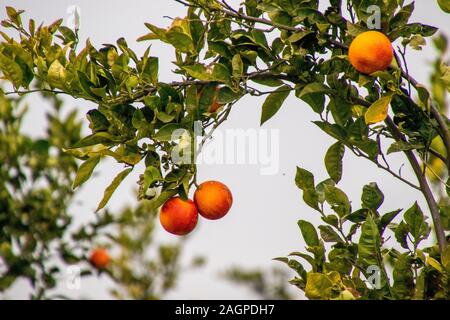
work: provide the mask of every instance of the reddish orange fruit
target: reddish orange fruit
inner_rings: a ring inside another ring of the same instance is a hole
[[[354,39],[350,45],[348,54],[350,62],[355,69],[364,74],[370,74],[377,71],[382,71],[388,68],[393,58],[393,49],[389,38],[382,33],[377,31],[367,31],[360,34]]]
[[[164,203],[160,211],[160,220],[161,224],[166,231],[173,234],[178,235],[185,235],[192,231],[195,227],[198,221],[198,212],[197,208],[195,204],[192,200],[188,199],[186,202],[179,197],[172,197]]]
[[[90,257],[90,261],[93,266],[98,269],[102,269],[106,267],[110,262],[110,258],[109,254],[107,250],[103,248],[98,248],[94,250],[93,250]]]
[[[233,201],[232,194],[228,187],[224,184],[220,182],[216,181],[206,181],[199,185],[197,189],[194,194],[194,200],[200,214],[203,218],[214,220],[219,219],[226,215],[230,209]]]

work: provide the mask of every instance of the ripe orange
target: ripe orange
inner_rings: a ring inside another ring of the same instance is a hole
[[[164,203],[160,211],[160,220],[161,224],[166,231],[173,234],[178,235],[185,235],[192,231],[195,227],[197,223],[198,219],[198,212],[197,208],[195,204],[192,200],[188,199],[186,202],[179,197],[172,197]]]
[[[231,207],[233,201],[231,192],[226,185],[220,182],[216,181],[206,181],[199,185],[197,189],[194,194],[194,200],[200,213],[204,218],[214,220],[219,219],[226,215]]]
[[[360,34],[354,39],[350,45],[348,54],[350,62],[355,69],[360,72],[366,74],[370,74],[374,72],[384,70],[388,68],[393,58],[393,49],[389,38],[382,33],[377,31],[367,31]]]
[[[92,265],[98,269],[102,269],[106,267],[109,263],[110,261],[110,257],[107,250],[103,248],[97,248],[91,252],[90,261]]]

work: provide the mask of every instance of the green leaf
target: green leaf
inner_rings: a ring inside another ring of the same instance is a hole
[[[390,20],[389,25],[390,23],[390,28],[393,29],[397,28],[406,24],[411,16],[415,6],[413,2],[401,8],[401,10]]]
[[[349,200],[347,196],[343,191],[338,188],[334,186],[328,185],[324,187],[325,194],[325,198],[328,203],[332,208],[338,215],[339,217],[343,217],[351,212],[351,206]]]
[[[84,147],[92,146],[93,145],[102,144],[107,145],[113,143],[115,140],[112,135],[106,132],[98,132],[84,138],[75,144],[71,147],[68,149],[76,149]]]
[[[327,86],[322,83],[318,82],[314,82],[306,85],[301,91],[298,96],[299,98],[303,98],[305,96],[315,93],[333,93],[333,90],[332,90]]]
[[[419,34],[425,37],[427,37],[431,36],[436,33],[438,29],[435,27],[430,26],[419,23],[410,23],[398,28],[392,30],[388,35],[392,42],[393,41],[395,40],[399,37],[409,38],[412,34]]]
[[[285,86],[280,87],[270,94],[269,94],[264,103],[262,107],[262,111],[260,124],[262,125],[276,114],[290,93],[291,87],[287,85],[283,85]]]
[[[337,216],[333,214],[329,214],[331,215],[322,216],[321,219],[326,223],[335,227],[338,227],[339,225],[339,220]]]
[[[126,177],[133,169],[134,168],[128,168],[121,172],[116,176],[112,182],[105,190],[103,197],[98,206],[96,210],[96,212],[97,212],[103,208],[107,204],[111,197],[114,192],[121,183]]]
[[[294,43],[299,41],[303,39],[307,36],[311,34],[313,34],[313,32],[308,30],[309,31],[301,31],[293,33],[287,40],[291,43]]]
[[[340,236],[336,233],[331,226],[327,226],[321,225],[319,228],[321,236],[322,239],[326,242],[343,242],[343,241]]]
[[[145,26],[152,31],[152,34],[142,37],[137,40],[139,41],[155,39],[159,39],[167,42],[166,35],[166,29],[160,28],[149,23],[145,23]]]
[[[77,171],[75,179],[73,185],[73,189],[74,189],[81,185],[88,180],[91,176],[95,168],[99,162],[101,158],[101,156],[97,155],[99,156],[95,156],[91,157],[81,164]]]
[[[155,140],[160,141],[171,141],[174,131],[179,130],[183,130],[187,131],[184,127],[179,124],[175,123],[169,123],[160,128],[156,134],[151,137]]]
[[[58,59],[56,59],[51,65],[49,68],[48,73],[47,79],[50,85],[54,87],[63,89],[65,87],[67,75],[67,72],[64,66],[60,63]]]
[[[133,114],[132,119],[132,124],[134,128],[139,129],[143,129],[147,128],[149,124],[144,114],[144,113],[147,109],[148,112],[148,108],[146,107],[145,107],[141,109],[137,109]]]
[[[144,182],[142,186],[142,191],[141,191],[144,196],[148,189],[153,183],[161,180],[161,175],[160,170],[154,167],[150,166],[148,167],[147,167],[144,173]]]
[[[297,170],[295,180],[296,185],[303,191],[303,199],[305,203],[316,210],[319,210],[318,201],[319,203],[319,196],[315,189],[314,182],[314,176],[308,171],[304,169],[297,167]]]
[[[69,28],[65,26],[60,26],[58,30],[62,35],[66,41],[65,40],[65,44],[67,44],[71,42],[75,42],[76,40],[76,36],[74,32]]]
[[[342,161],[344,154],[345,150],[345,146],[341,142],[337,142],[330,147],[327,152],[324,159],[325,163],[326,169],[331,179],[333,179],[337,184],[341,180],[342,176],[342,168],[343,166]]]
[[[303,278],[306,278],[307,273],[303,266],[297,261],[293,259],[289,259],[288,263],[287,263],[289,267],[293,270],[297,272],[297,274]]]
[[[318,82],[314,82],[306,85],[300,92],[296,92],[298,98],[299,98],[305,102],[310,105],[314,112],[318,113],[322,113],[324,108],[325,98],[325,94],[331,93],[332,91],[331,89],[323,84]]]
[[[432,267],[438,271],[440,272],[438,273],[443,273],[444,271],[441,264],[435,259],[433,257],[429,256],[427,258],[427,265],[431,266]]]
[[[330,179],[327,179],[317,184],[316,188],[316,192],[318,196],[318,200],[320,203],[324,203],[325,201],[325,191],[324,189],[326,185],[336,186],[334,180]]]
[[[414,239],[416,247],[418,243],[429,234],[430,230],[428,224],[426,223],[424,215],[419,205],[415,202],[412,207],[407,210],[404,215],[404,219],[406,223],[409,227],[410,232]]]
[[[241,78],[244,71],[244,65],[241,58],[240,54],[235,54],[232,60],[232,70],[233,70],[232,74],[234,79],[238,80]]]
[[[426,41],[423,36],[419,35],[413,35],[411,38],[406,41],[410,47],[414,49],[415,50],[422,50],[422,46],[424,46],[426,45]],[[401,42],[404,43],[406,42]]]
[[[381,252],[380,254],[381,241],[377,225],[370,214],[367,217],[366,222],[362,225],[361,229],[361,233],[358,245],[358,250],[359,260],[363,267],[376,266],[381,266]]]
[[[333,295],[333,289],[338,290],[340,286],[341,282],[341,278],[338,272],[331,272],[327,274],[309,272],[307,278],[307,282],[305,290],[305,294],[308,299],[323,299],[321,300],[331,299]]]
[[[362,207],[365,208],[369,209],[376,210],[380,207],[384,200],[384,196],[381,190],[380,190],[375,182],[371,183],[368,183],[370,184],[364,186],[361,198],[362,203]]]
[[[417,300],[423,300],[426,298],[425,295],[426,278],[426,274],[425,270],[422,270],[417,278],[415,290],[414,294],[412,299]]]
[[[148,57],[148,58],[145,65],[143,69],[143,76],[144,80],[145,80],[153,84],[153,85],[157,85],[158,81],[159,61],[160,60],[156,57]]]
[[[181,52],[191,54],[196,52],[195,46],[193,41],[192,38],[188,35],[184,33],[176,31],[171,29],[165,34],[166,38],[167,41],[172,44],[175,48]]]
[[[22,26],[21,16],[20,15],[25,11],[21,10],[18,11],[14,8],[9,6],[5,6],[6,10],[8,16],[11,21],[17,25]]]
[[[348,121],[352,119],[352,105],[343,99],[338,96],[334,97],[330,100],[328,105],[328,109],[331,113],[336,124],[341,125],[339,126],[345,127]]]
[[[409,232],[409,228],[407,224],[405,222],[401,221],[399,225],[395,228],[394,234],[397,241],[403,248],[408,249],[409,249],[407,238]]]
[[[79,70],[77,70],[78,79],[82,88],[85,93],[91,97],[96,99],[100,98],[100,97],[93,93],[91,89],[94,86],[89,79],[87,75]]]
[[[318,205],[319,199],[319,197],[317,193],[314,189],[307,189],[303,191],[303,201],[309,206],[314,209],[318,211],[320,211],[320,209]]]
[[[385,214],[381,217],[379,222],[378,225],[380,235],[382,235],[385,229],[392,221],[402,210],[403,209],[399,209],[392,211]]]
[[[285,83],[279,79],[274,78],[270,76],[267,76],[263,77],[258,77],[250,78],[249,80],[262,85],[270,87],[278,87],[283,85]]]
[[[199,16],[195,14],[192,9],[189,13],[189,20],[190,31],[191,35],[196,47],[197,52],[200,52],[204,45],[205,32],[205,28]]]
[[[448,272],[450,272],[450,246],[447,246],[443,251],[441,255],[441,262],[444,267],[447,271]]]
[[[422,143],[413,143],[402,141],[396,141],[390,145],[387,151],[387,154],[389,154],[397,152],[401,152],[409,150],[421,149],[425,147],[424,146]]]
[[[308,299],[325,299],[329,298],[329,290],[333,285],[331,281],[329,280],[327,276],[321,273],[309,273],[307,277],[307,282],[305,290],[305,294]]]
[[[297,256],[302,258],[306,260],[311,266],[314,270],[316,267],[316,263],[313,257],[307,254],[300,252],[293,252],[288,255],[290,256]]]
[[[340,141],[345,141],[346,135],[346,133],[344,129],[340,126],[336,124],[331,124],[326,122],[318,121],[313,121],[314,125],[315,124],[326,133],[332,137]]]
[[[313,189],[315,188],[314,181],[314,177],[312,173],[305,169],[298,167],[297,168],[295,182],[298,187],[299,188],[303,190],[309,189]]]
[[[389,104],[390,104],[394,94],[392,93],[391,93],[387,95],[374,102],[368,109],[365,114],[365,120],[366,124],[371,124],[380,122],[385,120],[388,114],[388,110]]]
[[[393,276],[394,284],[393,282],[392,290],[395,298],[401,300],[410,299],[414,292],[414,277],[412,269],[412,264],[411,259],[407,252],[399,255],[394,265]]]
[[[178,190],[176,189],[172,189],[174,190],[165,190],[161,192],[159,196],[152,200],[151,199],[150,206],[151,208],[156,209],[163,205],[167,200],[176,194],[177,194]]]
[[[188,87],[187,86],[186,93],[186,100],[185,98],[186,107],[188,111],[188,113],[190,113],[197,109],[199,104],[199,95],[197,86],[193,85]]]
[[[88,111],[87,115],[86,115],[89,122],[89,127],[94,133],[100,131],[105,131],[109,128],[110,124],[105,115],[104,115],[99,111],[97,109],[93,109],[89,111]]]
[[[234,92],[234,91],[227,87],[223,87],[219,89],[217,97],[217,102],[220,104],[225,104],[233,102],[239,98],[241,94],[239,93]]]
[[[212,73],[212,78],[213,76],[214,81],[221,82],[231,87],[232,85],[231,77],[229,69],[224,65],[220,63],[216,63],[214,66]]]
[[[347,21],[347,32],[350,36],[355,37],[361,33],[367,31],[366,29],[362,27],[357,24],[354,24],[349,21]]]
[[[21,67],[16,62],[0,53],[0,69],[7,79],[12,82],[15,87],[18,88],[21,86],[23,79],[23,73]]]
[[[199,80],[204,81],[213,81],[214,79],[213,75],[212,74],[212,70],[208,69],[203,65],[201,64],[194,64],[196,65],[184,66],[182,67],[189,75]]]
[[[319,244],[319,239],[316,231],[314,226],[309,222],[304,220],[299,220],[298,223],[299,229],[300,227],[301,232],[306,244],[311,247],[318,246]]]
[[[331,269],[336,271],[342,274],[350,274],[353,267],[353,262],[356,258],[356,250],[354,250],[355,244],[351,247],[345,247],[341,248],[337,246],[332,249],[328,255],[328,258],[331,263],[327,266],[332,268]]]

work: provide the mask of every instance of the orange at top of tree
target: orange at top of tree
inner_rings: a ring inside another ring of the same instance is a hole
[[[173,234],[178,235],[185,235],[189,233],[194,229],[197,224],[198,220],[198,211],[196,206],[194,202],[190,199],[184,200],[179,197],[172,197],[164,203],[160,211],[160,220],[161,224],[166,231]]]
[[[89,259],[92,265],[98,269],[102,269],[106,267],[110,262],[110,258],[109,254],[107,250],[103,248],[97,248],[92,251],[92,252]]]
[[[393,57],[393,50],[392,45],[388,37],[379,31],[367,31],[360,34],[354,39],[350,45],[348,54],[349,60],[353,67],[358,71],[364,74],[369,74],[387,69],[392,61]]]
[[[194,194],[194,200],[196,204],[199,211],[200,215],[207,219],[215,220],[221,218],[227,214],[231,207],[233,201],[232,194],[228,187],[224,184],[220,182],[216,181],[207,181],[200,184],[196,190]]]

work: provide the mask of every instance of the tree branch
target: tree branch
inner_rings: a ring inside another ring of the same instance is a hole
[[[440,215],[440,211],[431,189],[425,176],[423,175],[421,167],[413,151],[411,150],[405,150],[404,152],[418,180],[420,187],[420,189],[425,199],[430,210],[440,251],[441,253],[446,248],[447,244],[446,238]],[[396,141],[400,141],[407,142],[406,136],[401,132],[389,116],[387,116],[385,122],[388,129]],[[357,99],[358,104],[369,107],[370,103],[362,99]]]
[[[447,152],[447,156],[444,162],[445,162],[450,175],[450,132],[447,123],[448,119],[444,119],[444,118],[433,102],[430,105],[430,112],[433,117],[438,123],[441,132],[440,132]],[[419,84],[417,80],[413,78],[413,77],[403,70],[401,70],[401,74],[403,78],[407,80],[417,91],[418,84]]]
[[[440,252],[441,252],[445,249],[447,244],[444,230],[442,225],[439,208],[432,192],[426,178],[422,173],[421,167],[414,154],[412,150],[405,150],[404,152],[410,163],[417,178],[419,182],[422,193],[424,196],[430,210],[432,217],[439,246]],[[394,136],[396,140],[401,141],[407,141],[403,134],[397,127],[389,116],[384,120],[388,128]]]

